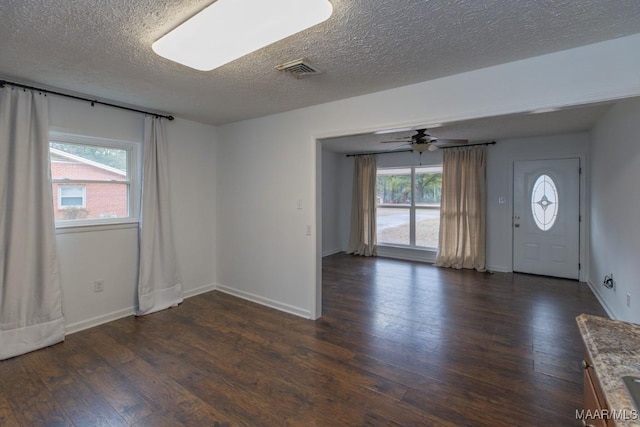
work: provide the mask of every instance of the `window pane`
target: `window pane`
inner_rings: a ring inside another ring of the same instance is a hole
[[[438,248],[439,239],[440,209],[439,208],[420,209],[416,209],[416,246],[434,248]]]
[[[54,196],[54,215],[57,222],[71,222],[75,220],[95,220],[121,218],[130,218],[130,186],[128,166],[130,161],[129,156],[131,151],[125,147],[105,145],[103,146],[61,142],[50,142],[50,158],[52,185],[52,192]]]
[[[377,175],[376,189],[377,193],[377,201],[378,205],[411,205],[411,169],[388,169],[386,170],[378,170]]]
[[[377,207],[377,237],[378,243],[382,243],[410,245],[410,208],[391,208]]]
[[[415,169],[415,191],[416,207],[424,207],[425,209],[416,209],[416,246],[434,248],[438,248],[438,240],[440,216],[441,189],[442,187],[442,170],[440,166],[437,167],[424,167]]]
[[[119,181],[127,181],[128,150],[118,148],[51,142],[50,146],[51,168],[52,179]]]
[[[439,237],[440,209],[442,186],[442,165],[401,168],[379,169],[377,173],[377,218],[378,244],[396,244],[438,249]],[[414,235],[411,235],[412,225],[416,225],[413,229]],[[413,188],[411,182],[413,173]]]
[[[84,187],[82,186],[62,186],[61,185],[60,190],[61,197],[83,197],[84,193]]]
[[[66,196],[67,187],[73,189],[69,192],[71,193],[81,186],[66,186],[65,184],[53,183],[53,195],[60,194],[59,203],[54,203],[54,212],[56,221],[63,221],[83,219],[94,219],[125,218],[129,216],[128,202],[129,184],[116,182],[111,183],[93,182],[87,182],[80,187],[84,187],[84,195],[76,196],[77,195]]]
[[[62,195],[60,205],[66,207],[81,207],[83,204],[83,198],[81,197],[67,197],[63,196]]]
[[[535,183],[531,193],[531,206],[534,221],[540,230],[545,231],[549,230],[555,223],[558,211],[558,198],[557,189],[552,178],[544,174],[539,176]]]
[[[59,208],[85,208],[85,187],[82,185],[59,185],[58,188]]]
[[[441,167],[436,168],[432,167],[428,167],[424,168],[416,168],[415,179],[415,192],[416,206],[427,206],[431,207],[435,206],[439,207],[441,199],[442,176]]]

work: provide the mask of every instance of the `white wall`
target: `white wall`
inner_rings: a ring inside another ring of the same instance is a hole
[[[640,95],[640,55],[629,55],[640,49],[640,34],[606,42],[470,72],[400,88],[223,126],[218,129],[220,141],[217,158],[218,281],[221,289],[304,316],[315,318],[319,316],[317,297],[319,247],[316,243],[316,232],[321,229],[321,197],[316,192],[316,179],[321,179],[321,171],[316,162],[317,153],[316,138],[345,135],[406,125],[421,125],[497,115]],[[296,199],[304,199],[305,209],[296,211]],[[305,236],[306,225],[312,225],[312,236]]]
[[[330,255],[342,251],[342,240],[340,235],[339,222],[339,206],[340,202],[339,193],[340,189],[339,162],[338,154],[326,150],[322,150],[322,183],[321,187],[322,197],[322,256]]]
[[[591,157],[591,224],[590,233],[591,261],[589,283],[611,316],[618,319],[640,323],[640,264],[638,260],[640,253],[640,228],[639,224],[640,198],[640,100],[617,103],[598,123],[592,132]],[[610,290],[602,286],[604,276],[613,273],[615,289]],[[626,307],[626,294],[631,294],[631,307]]]
[[[339,202],[338,209],[338,227],[340,239],[340,243],[342,251],[348,251],[350,232],[350,221],[353,183],[354,163],[353,158],[348,158],[344,155],[338,155],[338,174],[340,181],[338,191],[338,198]],[[324,199],[322,203],[324,207]]]
[[[315,193],[316,147],[309,131],[310,123],[295,118],[296,114],[292,113],[291,118],[282,121],[267,117],[220,127],[216,168],[217,200],[218,289],[252,300],[306,317],[311,317],[316,297],[315,278],[316,230]],[[302,209],[297,209],[297,200],[302,200]],[[306,235],[307,226],[312,227],[310,236]]]
[[[71,332],[133,313],[136,298],[138,226],[105,230],[93,230],[81,232],[58,232],[57,237],[63,293],[63,304],[67,330]],[[166,124],[169,147],[169,170],[171,182],[173,214],[178,260],[180,264],[184,288],[187,295],[210,289],[215,281],[215,150],[215,129],[207,125],[177,119]],[[139,142],[143,139],[143,115],[101,106],[91,107],[88,103],[50,95],[50,121],[52,130],[82,135]],[[93,282],[99,279],[104,280],[104,292],[93,293]]]
[[[349,239],[352,183],[353,177],[353,158],[348,158],[343,154],[322,150],[322,191],[321,195],[322,201],[322,256],[348,250]]]

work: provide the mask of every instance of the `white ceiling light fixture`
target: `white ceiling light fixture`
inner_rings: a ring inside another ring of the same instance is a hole
[[[327,0],[218,0],[153,43],[152,49],[160,56],[201,71],[210,71],[261,48],[325,21],[330,17],[333,11],[332,4]]]

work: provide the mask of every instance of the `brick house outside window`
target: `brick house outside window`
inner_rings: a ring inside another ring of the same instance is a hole
[[[91,219],[118,218],[128,217],[128,195],[129,187],[125,171],[52,148],[50,150],[51,162],[52,190],[55,216],[55,220]],[[67,179],[70,183],[64,183]]]

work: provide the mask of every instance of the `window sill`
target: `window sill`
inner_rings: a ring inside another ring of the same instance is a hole
[[[378,244],[377,247],[377,255],[383,257],[431,263],[435,262],[437,253],[437,249],[433,248],[420,248],[408,246],[382,244]]]
[[[85,225],[56,225],[56,235],[63,234],[77,233],[92,232],[98,232],[123,229],[138,228],[140,223],[136,222],[124,222],[122,223],[101,224]]]

